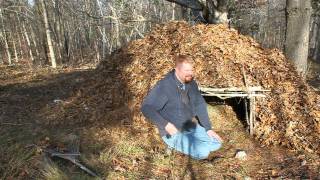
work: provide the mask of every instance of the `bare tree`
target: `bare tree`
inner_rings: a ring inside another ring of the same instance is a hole
[[[2,36],[3,53],[11,54],[16,57],[26,55],[28,62],[35,64],[51,63],[52,67],[56,67],[56,61],[66,63],[99,62],[99,59],[106,59],[107,55],[119,48],[133,39],[142,38],[146,32],[150,31],[155,24],[168,21],[173,19],[178,20],[182,17],[180,11],[181,6],[176,6],[165,0],[158,0],[154,1],[144,0],[120,1],[116,0],[97,0],[93,1],[85,0],[72,1],[68,0],[34,0],[33,2],[25,0],[2,0],[0,4],[4,17],[0,20],[9,25],[3,26],[0,23],[0,29]],[[11,25],[8,21],[14,21]],[[6,39],[7,46],[4,44]]]
[[[29,48],[29,53],[31,61],[32,63],[34,61],[34,57],[32,51],[32,49],[29,36],[27,30],[25,26],[25,24],[23,21],[22,26],[25,38],[27,42],[28,50]]]
[[[0,17],[2,25],[3,37],[5,45],[5,47],[7,54],[8,62],[10,66],[12,63],[11,55],[10,52],[8,42],[8,37],[7,37],[5,28],[3,16],[2,10],[0,7]]]
[[[40,1],[42,8],[43,14],[43,18],[45,26],[46,31],[47,43],[49,50],[49,55],[52,65],[53,68],[56,68],[56,62],[53,46],[51,37],[50,32],[49,24],[48,19],[46,6],[44,2],[44,0],[40,0]]]
[[[293,61],[296,66],[298,71],[304,74],[306,73],[307,67],[308,49],[309,43],[310,23],[310,19],[312,11],[311,4],[311,0],[287,0],[287,29],[286,33],[285,52],[288,57],[293,60]]]

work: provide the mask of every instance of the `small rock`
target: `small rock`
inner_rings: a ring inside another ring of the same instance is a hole
[[[83,106],[85,110],[89,110],[89,107],[85,104],[83,104]]]
[[[59,104],[57,103],[62,103],[63,101],[59,99],[55,99],[54,101],[53,99],[53,102]]]
[[[246,177],[245,175],[244,180],[251,180],[251,178],[247,176]]]
[[[301,166],[305,166],[307,163],[306,159],[305,161],[304,159],[301,163]]]
[[[242,150],[241,150],[237,152],[235,156],[235,158],[239,159],[240,160],[246,160],[247,156],[246,152]]]

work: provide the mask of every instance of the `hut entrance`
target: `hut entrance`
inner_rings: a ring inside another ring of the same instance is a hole
[[[239,88],[236,87],[228,88],[218,88],[204,87],[200,87],[201,94],[203,95],[207,102],[216,103],[220,104],[223,103],[232,106],[238,117],[248,130],[251,135],[255,134],[254,133],[256,114],[256,106],[257,98],[262,98],[266,97],[265,92],[269,92],[271,90],[265,90],[258,86],[253,87]]]

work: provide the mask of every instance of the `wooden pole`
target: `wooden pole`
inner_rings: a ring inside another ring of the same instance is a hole
[[[253,110],[254,112],[253,107],[254,106],[253,103],[254,105],[253,98],[254,97],[249,97],[249,106],[250,110],[249,123],[250,135],[253,135]]]
[[[252,97],[253,104],[252,111],[252,136],[254,133],[255,126],[256,114],[256,98],[254,97]]]
[[[245,119],[248,125],[250,124],[249,120],[248,107],[248,101],[247,103],[248,99],[246,96],[244,99],[243,97],[244,102],[245,114]]]

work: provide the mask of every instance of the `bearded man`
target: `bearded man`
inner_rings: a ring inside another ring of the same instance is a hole
[[[193,159],[205,159],[209,157],[210,152],[218,150],[222,145],[222,139],[212,129],[207,110],[207,105],[204,99],[201,95],[194,77],[193,67],[194,61],[190,56],[184,55],[175,56],[175,68],[171,71],[153,87],[144,100],[142,104],[141,110],[144,116],[152,122],[158,127],[161,137],[170,149],[174,149],[184,154],[190,155]]]

